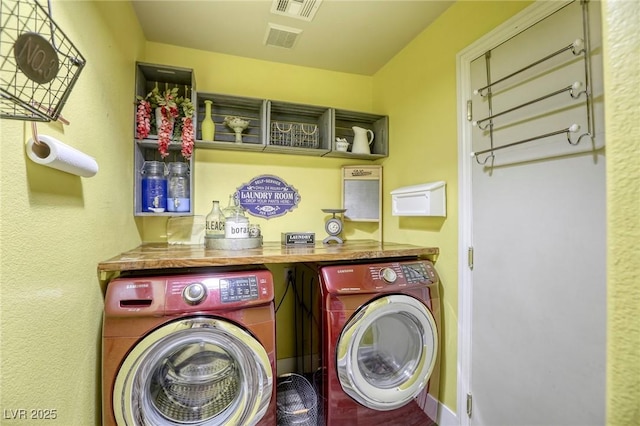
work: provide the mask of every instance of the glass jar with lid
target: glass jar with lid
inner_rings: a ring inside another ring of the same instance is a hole
[[[141,172],[141,189],[142,197],[141,204],[143,212],[152,212],[157,213],[166,211],[167,182],[165,174],[165,164],[160,161],[145,161],[142,166]]]
[[[168,188],[167,211],[172,212],[190,212],[190,185],[188,164],[183,162],[171,162],[168,166]]]

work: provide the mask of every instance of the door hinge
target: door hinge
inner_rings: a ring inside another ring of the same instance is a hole
[[[470,270],[473,270],[474,264],[474,251],[473,247],[469,247],[468,250],[468,266]]]
[[[469,418],[471,418],[472,412],[472,397],[471,393],[469,393],[467,394],[466,407],[466,411]]]
[[[472,101],[470,100],[468,100],[466,105],[467,109],[467,113],[466,116],[468,121],[472,121]]]

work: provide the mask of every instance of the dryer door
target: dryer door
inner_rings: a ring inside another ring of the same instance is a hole
[[[336,349],[336,362],[338,376],[343,390],[355,400],[368,408],[383,411],[391,410],[404,406],[419,394],[427,384],[435,365],[438,346],[436,323],[432,314],[424,304],[411,296],[393,294],[376,299],[362,307],[347,323],[341,333]]]
[[[225,424],[252,425],[258,422],[267,410],[273,390],[273,373],[267,352],[261,344],[245,330],[229,322],[207,317],[192,317],[171,322],[155,330],[143,338],[126,357],[116,377],[113,395],[114,414],[119,425],[220,425]]]

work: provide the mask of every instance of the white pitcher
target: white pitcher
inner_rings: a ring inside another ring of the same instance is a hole
[[[370,154],[370,145],[374,139],[374,134],[372,130],[354,126],[352,128],[354,132],[354,139],[351,152],[358,154]],[[367,137],[367,134],[370,134],[370,138]]]

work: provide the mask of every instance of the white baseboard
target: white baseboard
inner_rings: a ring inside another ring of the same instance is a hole
[[[435,406],[436,416],[436,422],[438,426],[459,426],[458,420],[456,414],[446,406],[434,398],[429,394],[427,398],[427,407],[425,407],[425,412],[429,413],[433,413]]]
[[[457,417],[455,413],[450,409],[446,406],[442,404],[439,404],[438,414],[437,418],[437,422],[438,426],[459,426],[459,422]]]

